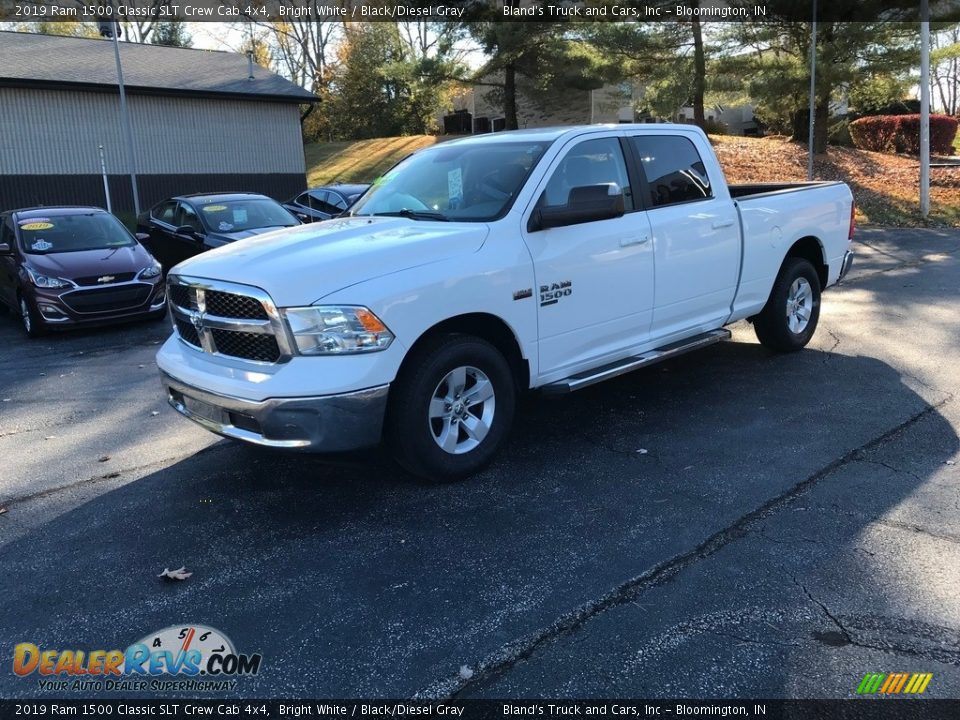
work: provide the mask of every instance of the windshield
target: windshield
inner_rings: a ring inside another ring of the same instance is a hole
[[[208,231],[227,233],[271,227],[287,227],[300,224],[295,217],[278,203],[268,198],[252,198],[250,199],[219,201],[197,202],[196,206],[203,223]]]
[[[550,143],[525,141],[496,143],[440,145],[410,156],[374,182],[372,186],[353,207],[349,214],[358,216],[381,215],[401,215],[415,219],[432,219],[481,222],[495,219],[506,213],[529,174]]]
[[[106,249],[134,246],[138,243],[122,224],[112,215],[101,211],[81,214],[23,218],[18,221],[22,251],[31,254],[45,254]]]

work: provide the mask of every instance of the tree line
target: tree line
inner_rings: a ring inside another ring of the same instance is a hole
[[[807,141],[809,115],[809,64],[812,42],[811,23],[798,21],[794,0],[768,0],[765,22],[708,22],[695,15],[681,20],[650,23],[567,20],[504,22],[493,16],[473,16],[470,22],[355,22],[320,14],[330,0],[307,0],[313,11],[311,18],[279,21],[246,21],[234,24],[232,50],[252,53],[255,60],[316,94],[321,101],[303,112],[304,134],[311,140],[353,139],[433,132],[438,114],[450,107],[453,96],[469,86],[502,108],[506,129],[518,128],[518,97],[530,102],[567,90],[590,90],[626,81],[641,89],[634,110],[639,114],[672,119],[680,108],[693,107],[693,121],[704,127],[713,106],[749,104],[764,130]],[[897,0],[856,0],[859,12],[875,4],[877,21],[820,21],[817,31],[814,142],[817,152],[825,150],[829,137],[850,110],[855,116],[888,111],[902,105],[916,86],[919,63],[919,26],[896,15]],[[956,114],[960,99],[960,22],[935,22],[931,83],[935,102],[945,113]],[[190,38],[182,22],[127,23],[127,40],[189,46]],[[75,33],[97,33],[94,26],[76,23]],[[678,0],[695,7],[700,0]]]

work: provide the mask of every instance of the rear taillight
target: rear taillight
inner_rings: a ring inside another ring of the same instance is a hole
[[[855,205],[852,201],[851,203],[850,220],[849,225],[848,240],[852,241],[855,231]]]

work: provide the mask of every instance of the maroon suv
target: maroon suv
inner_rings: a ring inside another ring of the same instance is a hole
[[[89,207],[42,207],[0,213],[0,302],[17,311],[27,335],[35,337],[52,328],[95,324],[148,317],[162,317],[165,313],[165,296],[160,265],[119,220],[102,209]]]

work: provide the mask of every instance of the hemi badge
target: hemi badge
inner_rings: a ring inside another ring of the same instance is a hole
[[[529,289],[520,290],[513,293],[513,298],[515,301],[524,299],[532,297],[532,288],[527,288]]]

